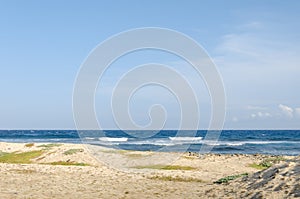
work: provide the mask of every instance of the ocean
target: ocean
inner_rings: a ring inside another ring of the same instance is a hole
[[[150,131],[133,131],[129,134],[119,130],[93,131],[60,130],[0,130],[0,142],[16,142],[27,143],[31,142],[78,143],[84,142],[85,143],[121,149],[128,150],[153,151],[171,151],[178,152],[184,150],[194,152],[199,152],[201,145],[212,145],[213,147],[211,153],[228,154],[254,154],[258,153],[262,154],[283,155],[300,155],[300,130],[223,130],[217,142],[211,142],[205,139],[204,138],[207,132],[204,130],[197,131],[196,135],[192,137],[190,136],[190,131],[180,131],[179,136],[177,130],[163,130],[157,133],[154,133]],[[138,135],[153,135],[150,137],[142,138],[143,136]]]

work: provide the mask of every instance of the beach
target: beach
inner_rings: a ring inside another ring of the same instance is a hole
[[[115,150],[102,147],[98,147],[98,158],[91,153],[90,148],[81,144],[25,143],[12,143],[0,142],[0,173],[1,177],[0,198],[241,198],[292,198],[300,196],[299,190],[300,169],[299,158],[294,156],[279,156],[228,154],[227,155],[209,154],[200,157],[194,153],[185,153],[170,164],[163,165],[152,162],[144,162],[141,166],[138,160],[144,157],[148,157],[149,153],[164,156],[179,155],[175,153],[167,153]],[[110,157],[114,160],[119,159],[124,168],[118,168],[104,162],[99,161],[99,156]],[[133,164],[123,164],[124,158]]]

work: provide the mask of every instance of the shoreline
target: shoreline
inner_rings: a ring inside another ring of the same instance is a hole
[[[120,169],[99,161],[81,144],[57,143],[12,143],[0,142],[0,173],[1,177],[0,192],[0,198],[120,198],[172,198],[176,197],[193,198],[213,198],[219,196],[223,198],[230,198],[238,196],[251,197],[259,191],[266,196],[271,196],[269,191],[264,191],[267,187],[262,186],[252,190],[252,194],[245,195],[246,184],[252,180],[257,173],[262,173],[284,164],[287,171],[293,171],[289,167],[295,168],[299,163],[299,156],[284,156],[236,154],[207,154],[200,158],[187,152],[172,162],[165,161],[165,164],[149,161],[144,161],[155,155],[163,158],[178,155],[173,152],[167,153],[115,150],[103,147],[97,147],[103,161],[110,159],[112,164],[117,160],[118,165],[124,167]],[[282,196],[293,192],[293,184],[286,188],[279,189],[276,193]],[[239,179],[219,184],[214,183],[221,179],[226,181],[227,177],[235,177]],[[276,177],[268,180],[273,183],[273,187],[279,186],[281,182],[273,182]],[[299,177],[299,173],[288,180]],[[263,179],[263,177],[255,181]],[[242,179],[250,179],[245,181]]]
[[[49,142],[72,143],[81,144],[82,142],[85,144],[98,144],[107,147],[115,147],[122,148],[126,150],[134,150],[145,151],[149,150],[156,151],[160,150],[167,151],[174,151],[181,152],[185,151],[198,152],[205,146],[214,146],[211,153],[222,154],[253,154],[262,153],[268,155],[287,155],[298,156],[300,149],[300,130],[289,131],[291,130],[262,130],[258,131],[254,130],[223,130],[217,142],[210,142],[205,139],[207,131],[199,130],[195,136],[190,137],[189,132],[182,131],[179,135],[177,130],[163,130],[147,139],[140,138],[139,134],[144,132],[129,132],[127,133],[120,130],[105,130],[101,133],[94,131],[78,132],[74,130],[14,130],[10,132],[6,131],[0,132],[1,136],[0,141],[9,142]],[[146,134],[151,133],[145,131]]]
[[[259,152],[253,153],[248,153],[220,152],[212,151],[208,153],[199,153],[194,151],[190,151],[188,150],[184,152],[178,151],[169,151],[149,150],[144,150],[124,149],[117,149],[114,147],[109,147],[109,145],[105,146],[96,144],[88,144],[80,141],[76,142],[45,142],[47,141],[38,142],[18,141],[0,140],[0,143],[4,143],[21,144],[28,144],[32,143],[37,144],[64,144],[75,145],[94,146],[99,147],[107,149],[118,150],[127,151],[146,152],[165,153],[176,153],[181,154],[190,153],[193,155],[191,156],[204,155],[239,155],[260,156],[258,155],[265,156],[280,156],[295,157],[300,156],[300,151],[299,154],[289,154],[281,153],[283,154],[261,153],[257,153]]]

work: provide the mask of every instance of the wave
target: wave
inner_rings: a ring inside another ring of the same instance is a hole
[[[176,141],[176,143],[172,142],[168,139],[153,139],[153,140],[133,141],[129,141],[128,144],[137,145],[147,145],[164,146],[170,146],[181,145],[181,143],[177,143]]]
[[[97,138],[93,137],[84,137],[81,139],[86,140],[95,140]]]
[[[102,141],[108,142],[106,141],[111,142],[124,142],[128,141],[128,138],[124,137],[119,138],[113,137],[100,137],[99,140]]]
[[[210,145],[215,146],[219,146],[223,145],[230,146],[240,146],[248,144],[257,145],[277,144],[300,144],[300,142],[298,141],[215,141],[217,142],[209,141],[203,141],[202,144]]]
[[[190,144],[192,145],[196,144],[196,145],[200,144],[214,146],[240,146],[249,144],[254,145],[280,144],[300,144],[300,142],[298,141],[219,141],[215,141],[205,140],[204,141],[202,137],[172,137],[164,138],[144,139],[140,140],[138,139],[123,137],[102,137],[98,138],[98,140],[103,143],[111,145],[111,144],[116,145],[120,144],[133,145],[150,145],[165,146],[186,145]],[[87,140],[92,140],[91,138],[87,138]]]
[[[230,142],[226,144],[229,145],[243,145],[247,144],[258,145],[273,144],[293,144],[298,143],[300,142],[290,141],[240,141],[236,142]]]
[[[170,140],[175,141],[196,141],[201,140],[204,138],[200,137],[169,137]]]

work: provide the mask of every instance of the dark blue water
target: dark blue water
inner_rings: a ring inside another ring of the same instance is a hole
[[[258,153],[280,155],[300,155],[300,130],[223,130],[217,142],[214,142],[204,139],[207,131],[200,130],[194,135],[189,131],[164,130],[157,133],[149,131],[130,131],[128,134],[122,131],[117,130],[97,131],[81,131],[77,132],[76,130],[0,130],[0,141],[5,142],[53,142],[76,143],[81,143],[82,141],[85,143],[110,147],[128,150],[139,150],[143,151],[147,150],[158,151],[181,151],[186,150],[194,152],[198,152],[203,145],[213,146],[211,153],[228,153],[253,154]]]

